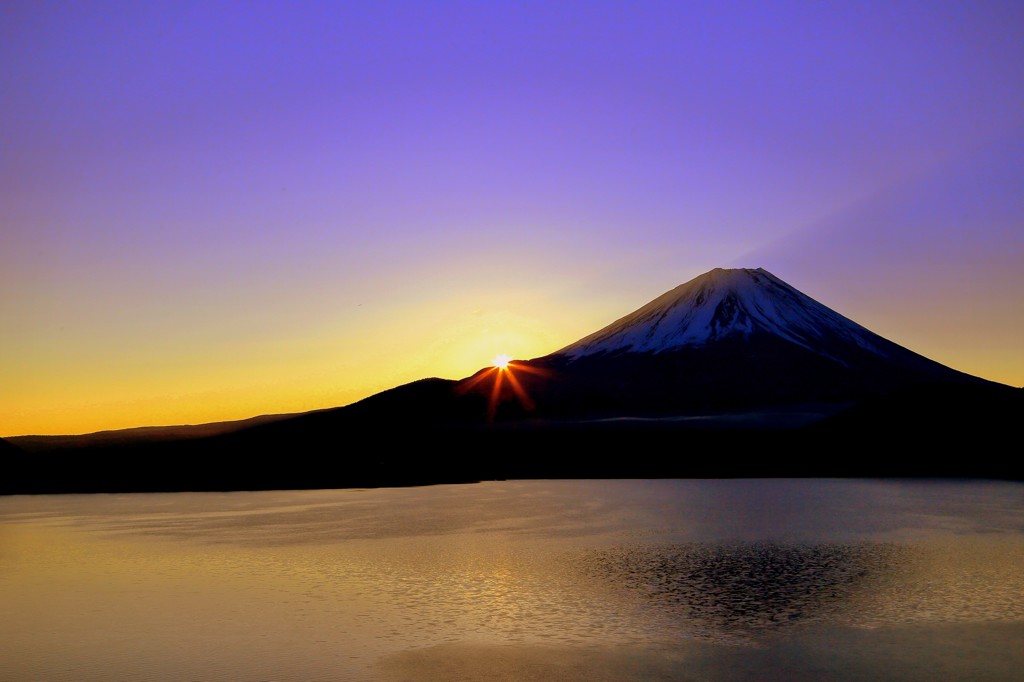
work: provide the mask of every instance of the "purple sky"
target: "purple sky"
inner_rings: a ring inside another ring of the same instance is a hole
[[[878,333],[953,367],[1015,385],[1024,385],[1024,8],[1021,2],[87,2],[12,1],[0,8],[0,434],[66,433],[145,424],[197,422],[331,406],[422,376],[465,377],[500,352],[526,358],[552,352],[712,267],[760,266]]]

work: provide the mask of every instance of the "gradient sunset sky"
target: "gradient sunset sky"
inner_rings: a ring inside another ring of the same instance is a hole
[[[1000,382],[1024,386],[1024,3],[972,1],[740,2],[242,2],[9,0],[0,11],[0,435],[75,433],[143,425],[207,422],[341,405],[418,377],[466,377],[501,353],[524,359],[553,352],[713,267],[761,267],[877,333],[952,367]]]

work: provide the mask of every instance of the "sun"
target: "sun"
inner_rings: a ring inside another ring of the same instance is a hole
[[[508,354],[501,353],[496,356],[493,360],[493,364],[496,368],[504,370],[508,367],[508,365],[512,358]]]

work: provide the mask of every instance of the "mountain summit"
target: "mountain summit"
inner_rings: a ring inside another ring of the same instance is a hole
[[[661,412],[694,408],[723,408],[785,403],[855,401],[911,385],[984,382],[924,357],[886,339],[816,301],[764,269],[715,269],[668,291],[632,313],[550,355],[530,361],[552,370],[561,380],[554,403],[587,409],[600,404],[612,411],[635,410]]]
[[[704,349],[727,344],[740,353],[764,340],[780,341],[828,359],[845,367],[853,367],[868,361],[881,361],[934,378],[961,378],[965,376],[894,343],[856,323],[808,296],[764,269],[728,269],[716,268],[667,292],[632,313],[548,356],[568,362],[589,356],[611,356],[623,353],[662,353],[691,349]]]
[[[823,352],[825,348],[838,342],[849,343],[885,356],[887,342],[882,338],[805,295],[764,269],[727,269],[717,268],[675,288],[621,319],[555,353],[573,359],[592,354],[623,352],[660,352],[677,349],[702,347],[720,340],[770,334],[812,351]]]

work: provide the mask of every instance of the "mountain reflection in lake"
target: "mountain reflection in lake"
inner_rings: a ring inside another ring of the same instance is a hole
[[[503,680],[889,680],[1023,680],[1024,661],[1024,484],[936,481],[739,480],[735,481],[518,481],[402,489],[236,493],[0,497],[0,680]]]
[[[896,545],[868,543],[850,544],[783,545],[770,543],[753,543],[736,545],[694,544],[593,551],[585,560],[592,574],[639,593],[652,606],[688,626],[697,637],[718,641],[757,636],[778,628],[815,620],[848,618],[844,612],[865,592],[879,590],[902,570],[910,550]]]

